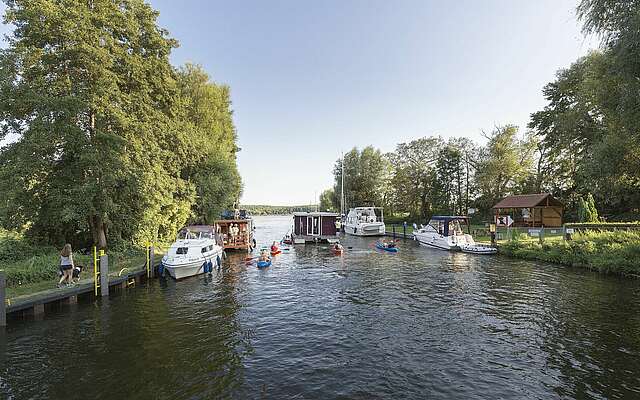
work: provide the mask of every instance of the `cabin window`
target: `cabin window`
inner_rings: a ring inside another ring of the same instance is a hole
[[[180,247],[176,249],[176,254],[187,254],[188,252],[188,248],[186,247]]]
[[[437,232],[442,235],[444,234],[444,224],[442,220],[431,220],[429,223],[430,226]]]

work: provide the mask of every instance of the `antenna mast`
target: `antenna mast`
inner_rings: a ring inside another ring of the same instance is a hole
[[[344,191],[344,155],[343,151],[341,155],[342,159],[341,164],[342,169],[341,176],[341,216],[344,215],[344,206],[345,208],[344,202],[345,198]]]

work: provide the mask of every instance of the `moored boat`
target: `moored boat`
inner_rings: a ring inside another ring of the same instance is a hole
[[[216,243],[215,234],[215,230],[214,226],[199,225],[197,226],[188,226],[184,228],[179,232],[176,240],[170,247],[166,255],[163,257],[161,266],[163,270],[167,271],[172,278],[179,279],[210,272],[221,266],[224,248]]]
[[[465,234],[461,226],[466,224],[467,232],[469,232],[469,228],[468,217],[462,216],[433,216],[427,225],[419,228],[414,224],[413,238],[422,245],[438,249],[455,251],[461,250],[462,246],[475,246],[475,243],[470,233]]]
[[[490,255],[495,254],[498,252],[497,248],[482,245],[474,244],[465,244],[460,246],[460,250],[465,253],[483,255]]]
[[[351,235],[360,236],[380,236],[385,234],[385,229],[383,209],[379,207],[357,207],[350,210],[344,222],[344,232]]]

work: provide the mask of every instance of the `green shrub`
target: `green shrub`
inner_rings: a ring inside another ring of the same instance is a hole
[[[574,236],[574,240],[565,242],[557,240],[553,241],[547,241],[542,245],[535,241],[527,241],[520,237],[500,245],[500,253],[516,258],[545,261],[564,265],[585,267],[605,273],[616,273],[628,275],[640,275],[640,232],[634,231],[610,231],[600,232],[588,231]]]

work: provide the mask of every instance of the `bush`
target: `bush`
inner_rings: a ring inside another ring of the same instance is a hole
[[[617,273],[625,275],[640,275],[640,232],[634,231],[599,232],[588,231],[574,236],[574,241],[548,241],[541,245],[537,242],[531,241],[525,241],[518,237],[500,246],[500,253],[517,258],[546,261],[564,265],[584,267],[606,273]]]

